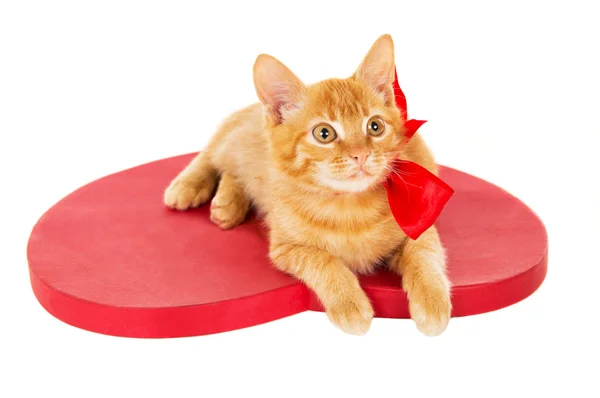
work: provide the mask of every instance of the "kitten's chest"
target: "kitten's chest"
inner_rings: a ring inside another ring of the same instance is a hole
[[[359,232],[337,231],[321,231],[321,234],[324,239],[321,246],[331,253],[341,258],[349,268],[357,272],[364,273],[370,272],[376,265],[390,256],[398,249],[405,236],[398,227],[393,218],[382,220],[368,229]]]
[[[335,218],[327,218],[327,221],[300,216],[292,223],[287,224],[295,226],[287,230],[299,243],[318,247],[327,251],[333,255],[342,259],[349,268],[356,272],[367,273],[373,270],[376,265],[390,256],[397,250],[405,237],[390,212],[379,212],[376,217],[361,219],[356,215],[364,215],[368,211],[364,209],[356,209],[349,217],[345,218],[343,213],[337,213]]]

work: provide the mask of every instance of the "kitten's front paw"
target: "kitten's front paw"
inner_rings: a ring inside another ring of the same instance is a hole
[[[357,335],[363,335],[369,330],[374,314],[370,301],[364,292],[361,290],[353,296],[339,300],[336,304],[327,309],[326,313],[330,321],[346,333]]]
[[[165,205],[171,208],[179,210],[184,210],[197,207],[207,202],[210,198],[214,189],[214,184],[209,181],[204,181],[201,183],[187,181],[186,179],[175,179],[164,192],[164,201]]]
[[[450,294],[450,290],[446,283],[434,286],[415,286],[410,293],[409,298],[409,309],[412,319],[414,320],[419,331],[428,336],[436,336],[441,334],[446,328],[450,320],[452,308]]]

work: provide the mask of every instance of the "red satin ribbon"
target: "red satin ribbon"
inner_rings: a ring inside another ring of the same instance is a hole
[[[438,177],[421,166],[411,161],[396,159],[392,165],[393,171],[384,183],[391,211],[400,228],[412,239],[416,239],[425,231],[432,226],[441,213],[443,209],[454,193],[453,189]],[[408,119],[406,98],[399,85],[397,73],[395,71],[395,78],[393,86],[396,104],[401,111],[404,119]],[[427,121],[411,119],[406,121],[405,125],[407,141],[415,134],[419,127]]]

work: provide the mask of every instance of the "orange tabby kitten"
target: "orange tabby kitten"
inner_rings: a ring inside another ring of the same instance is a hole
[[[383,35],[373,45],[354,75],[346,79],[330,79],[306,86],[283,64],[269,55],[260,55],[256,60],[253,71],[255,87],[260,102],[235,113],[225,120],[209,144],[172,182],[165,192],[164,199],[167,206],[181,210],[199,206],[210,200],[217,186],[211,205],[211,220],[222,229],[229,229],[243,222],[251,204],[263,215],[269,229],[271,260],[277,268],[298,278],[318,295],[330,320],[345,332],[361,335],[369,329],[374,314],[369,299],[360,287],[356,274],[372,272],[378,264],[385,263],[402,277],[402,285],[408,296],[410,313],[419,330],[427,335],[438,335],[446,329],[451,313],[450,284],[445,273],[445,253],[434,226],[415,241],[408,239],[392,216],[382,184],[389,172],[392,160],[397,157],[415,161],[436,174],[437,169],[432,156],[420,136],[416,134],[404,147],[403,120],[395,104],[392,86],[395,70],[393,41],[389,35]]]

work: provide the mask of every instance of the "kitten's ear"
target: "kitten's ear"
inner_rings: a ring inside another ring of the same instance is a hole
[[[305,92],[305,85],[295,76],[293,72],[277,59],[269,55],[261,54],[256,59],[253,69],[254,85],[260,101],[264,104],[271,122],[275,125],[282,123],[288,113],[293,110],[300,108]]]
[[[373,88],[376,92],[384,95],[387,101],[391,102],[394,100],[392,84],[395,77],[395,65],[394,46],[393,41],[390,35],[386,34],[379,37],[372,46],[355,73],[353,77],[363,80]]]

